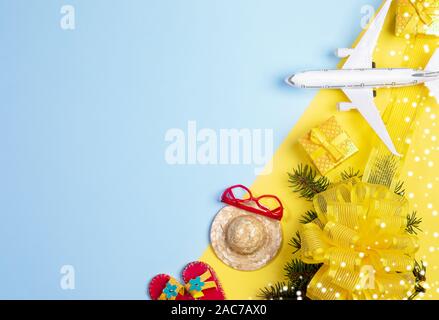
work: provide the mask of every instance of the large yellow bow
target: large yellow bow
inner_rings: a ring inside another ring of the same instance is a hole
[[[339,144],[343,142],[347,139],[347,135],[344,133],[335,138],[334,140],[330,141],[328,139],[322,131],[317,128],[311,130],[310,140],[314,143],[322,146],[336,162],[343,158],[344,154],[344,150],[341,148],[339,148]],[[319,158],[320,155],[313,154],[312,157],[315,158]],[[320,153],[322,150],[317,150],[316,152]]]
[[[323,265],[310,282],[306,295],[311,299],[333,300],[338,299],[402,299],[410,295],[414,285],[415,279],[413,274],[414,256],[419,247],[417,237],[410,235],[405,232],[408,202],[405,198],[397,195],[384,186],[367,184],[354,179],[347,182],[342,183],[316,196],[314,200],[314,205],[319,217],[315,222],[304,225],[301,230],[302,242],[302,259],[307,263]]]

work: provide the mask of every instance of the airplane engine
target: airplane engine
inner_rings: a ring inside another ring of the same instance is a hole
[[[340,103],[338,103],[337,108],[338,106],[338,110],[343,112],[352,110],[356,109],[354,105],[352,103],[342,102]]]
[[[350,56],[354,51],[354,49],[346,48],[339,48],[335,51],[335,55],[339,58],[345,58]]]

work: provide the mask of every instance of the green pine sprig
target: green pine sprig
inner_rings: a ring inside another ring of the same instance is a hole
[[[294,259],[286,264],[284,268],[285,273],[287,278],[291,281],[300,280],[311,280],[312,278],[320,268],[322,264],[305,264],[302,260],[298,259]]]
[[[271,285],[260,290],[258,297],[262,298],[266,300],[297,300],[297,292],[294,287],[292,283],[288,282],[279,282],[272,285]]]
[[[418,217],[416,211],[411,212],[413,213],[407,215],[407,220],[406,229],[405,229],[407,233],[417,235],[419,231],[420,232],[423,232],[420,226],[421,226],[422,222],[422,218]]]
[[[420,262],[416,261],[413,270],[413,274],[415,277],[415,289],[412,295],[410,295],[409,300],[413,300],[421,293],[425,293],[426,291],[422,284],[426,281],[426,276],[427,268],[423,261]]]
[[[394,193],[400,196],[404,196],[406,192],[405,187],[404,188],[405,183],[403,181],[399,181],[396,185],[395,188]]]
[[[318,218],[318,216],[317,212],[313,210],[310,210],[303,214],[300,220],[298,221],[302,224],[307,224],[312,222]]]
[[[362,178],[362,174],[361,174],[360,170],[355,170],[355,169],[351,167],[346,170],[340,173],[342,181],[346,181],[351,179],[354,178]]]
[[[289,173],[289,181],[292,188],[294,192],[299,193],[301,198],[304,198],[309,201],[313,199],[315,195],[316,195],[326,190],[330,184],[329,179],[323,176],[317,176],[317,172],[311,166],[307,165],[299,165],[295,170],[294,168],[293,173]]]
[[[287,280],[286,282],[279,282],[262,289],[260,292],[259,297],[269,300],[302,300],[300,299],[309,300],[306,297],[306,293],[308,285],[321,266],[321,264],[306,264],[300,260],[296,259],[286,264],[285,269]]]
[[[293,247],[294,249],[293,254],[295,254],[300,251],[302,247],[301,242],[301,237],[299,231],[296,231],[296,233],[294,237],[289,241],[289,245]]]

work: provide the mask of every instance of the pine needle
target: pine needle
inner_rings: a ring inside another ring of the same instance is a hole
[[[303,214],[299,222],[302,224],[307,224],[312,222],[318,218],[318,214],[314,210],[310,210]]]
[[[421,228],[420,227],[422,222],[422,218],[419,218],[416,211],[413,211],[412,214],[408,214],[407,217],[406,231],[407,233],[417,235],[418,233],[419,232],[423,232]]]
[[[290,240],[289,245],[293,247],[296,250],[292,252],[295,254],[300,251],[302,246],[301,243],[301,237],[299,231],[296,231],[296,233],[294,237]]]
[[[274,284],[260,290],[260,294],[258,296],[267,300],[309,300],[306,297],[306,293],[308,285],[321,266],[321,264],[306,264],[300,260],[296,259],[288,263],[285,267],[287,281]]]
[[[426,291],[422,284],[426,281],[426,275],[427,269],[423,261],[419,262],[415,261],[414,269],[413,270],[413,274],[415,277],[415,290],[413,294],[407,299],[412,300],[413,300],[421,293],[425,293]]]
[[[405,188],[404,187],[405,183],[403,181],[399,181],[396,186],[394,192],[396,194],[400,196],[404,196],[406,192]]]
[[[307,264],[299,259],[294,259],[285,265],[284,269],[286,273],[286,276],[289,281],[293,281],[305,279],[306,280],[311,280],[312,278],[320,268],[322,264]]]
[[[330,184],[329,179],[323,176],[317,177],[317,172],[311,167],[307,165],[299,165],[297,169],[295,169],[291,175],[289,172],[289,181],[293,191],[299,193],[301,198],[305,198],[307,200],[313,200],[314,196],[326,190]]]
[[[355,170],[354,168],[350,167],[350,168],[344,171],[340,174],[341,176],[342,181],[346,181],[351,179],[354,178],[362,178],[362,176],[360,170]]]
[[[297,300],[297,292],[294,288],[293,283],[279,282],[277,284],[271,285],[260,290],[258,297],[262,298],[266,300]]]

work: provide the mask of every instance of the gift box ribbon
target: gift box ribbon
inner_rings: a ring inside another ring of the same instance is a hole
[[[404,21],[403,26],[399,27],[399,33],[405,32],[410,34],[414,34],[419,32],[419,28],[423,26],[430,27],[434,22],[439,10],[438,1],[422,1],[406,0],[401,3],[406,5],[402,8],[408,10],[401,13],[403,18],[408,18],[403,20]]]
[[[437,8],[428,6],[425,6],[423,2],[414,1],[416,2],[409,1],[409,2],[414,8],[418,16],[422,22],[426,25],[430,26],[433,22],[434,21],[431,15],[434,15],[436,11],[437,13]]]
[[[314,152],[311,156],[314,160],[320,158],[323,154],[327,153],[337,162],[343,158],[344,154],[344,149],[339,147],[341,143],[342,143],[348,139],[348,137],[345,132],[341,134],[334,139],[330,141],[323,132],[319,128],[315,128],[311,130],[310,140],[314,143],[321,146],[324,149],[320,149]]]

